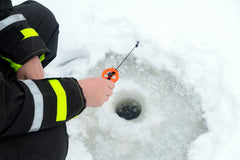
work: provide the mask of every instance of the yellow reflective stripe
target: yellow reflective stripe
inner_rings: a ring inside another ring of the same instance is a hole
[[[45,58],[45,53],[43,53],[40,57],[40,61],[42,62]]]
[[[14,71],[16,72],[23,66],[20,64],[18,64],[14,62],[10,59],[2,56],[1,54],[0,57],[8,62],[9,62],[11,69],[12,67]]]
[[[65,121],[67,117],[67,99],[65,91],[60,82],[56,79],[50,79],[52,80],[48,80],[54,91],[57,97],[57,114],[56,119],[57,123],[59,121]]]
[[[32,37],[34,37],[39,36],[37,32],[32,28],[26,28],[20,31],[23,35],[24,37],[22,40]]]

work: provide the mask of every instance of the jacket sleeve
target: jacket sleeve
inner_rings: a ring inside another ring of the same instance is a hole
[[[73,118],[81,113],[85,109],[86,105],[86,101],[82,92],[82,90],[77,81],[73,78],[58,78],[38,80],[29,80],[15,81],[7,82],[0,74],[0,136],[16,135],[24,133],[33,132],[57,126]]]
[[[0,0],[0,11],[3,10],[10,9],[12,6],[11,0]]]
[[[28,22],[24,16],[20,13],[13,9],[12,5],[10,0],[0,0],[1,7],[0,10],[0,58],[1,58],[10,63],[10,66],[16,71],[25,63],[32,58],[36,56],[43,57],[45,57],[49,52],[49,51],[42,39],[40,38],[38,34],[34,29],[29,26]]]

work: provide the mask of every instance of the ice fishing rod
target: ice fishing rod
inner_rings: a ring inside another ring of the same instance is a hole
[[[137,41],[135,46],[133,48],[121,62],[118,66],[117,68],[109,68],[105,69],[102,73],[102,78],[109,80],[110,80],[115,83],[116,82],[117,82],[119,78],[119,74],[118,70],[120,67],[127,59],[132,53],[134,49],[138,47],[140,42],[138,41]]]

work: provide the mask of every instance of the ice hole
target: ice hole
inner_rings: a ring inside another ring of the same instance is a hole
[[[135,119],[141,114],[142,108],[141,104],[136,100],[128,98],[126,99],[124,99],[119,102],[118,103],[116,106],[115,111],[119,117],[123,118],[127,120],[130,120]]]

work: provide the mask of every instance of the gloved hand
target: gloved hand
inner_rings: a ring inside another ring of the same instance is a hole
[[[87,106],[96,107],[102,106],[104,102],[108,101],[109,97],[113,94],[113,90],[115,86],[113,82],[102,78],[96,77],[93,78],[91,78],[77,81],[83,90],[83,93],[85,97]]]

